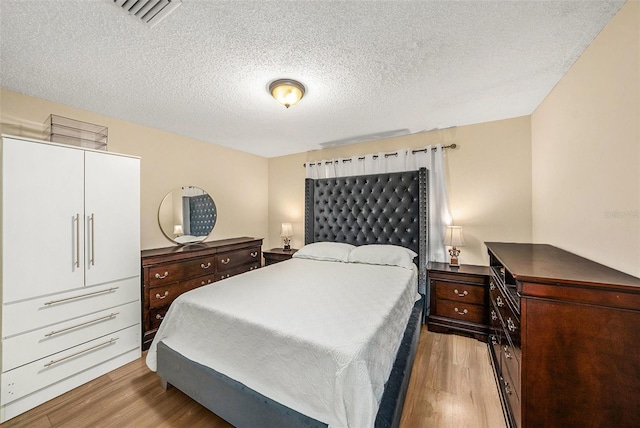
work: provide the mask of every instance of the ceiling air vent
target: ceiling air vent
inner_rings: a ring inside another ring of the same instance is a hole
[[[182,4],[182,0],[112,0],[114,5],[115,5],[142,22],[152,27],[159,23],[167,16]]]

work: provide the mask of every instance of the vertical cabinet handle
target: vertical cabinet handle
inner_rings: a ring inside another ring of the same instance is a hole
[[[89,220],[90,224],[90,234],[91,246],[90,244],[91,251],[90,258],[90,262],[92,266],[95,265],[95,251],[94,244],[95,238],[94,229],[95,224],[94,213],[92,213]]]
[[[79,213],[77,213],[75,217],[76,229],[76,259],[75,264],[76,268],[80,268],[80,224]]]

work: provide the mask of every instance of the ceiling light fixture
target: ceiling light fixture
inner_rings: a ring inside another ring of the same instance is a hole
[[[269,91],[274,98],[281,104],[288,108],[293,105],[295,105],[301,100],[304,95],[306,90],[303,84],[297,81],[290,79],[279,79],[269,84]]]

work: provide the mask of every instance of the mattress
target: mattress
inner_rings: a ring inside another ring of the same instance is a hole
[[[398,267],[299,259],[295,258],[185,293],[173,302],[147,354],[147,365],[155,372],[157,343],[161,341],[190,360],[203,364],[292,409],[334,427],[373,427],[381,397],[414,303],[418,299],[416,271]]]

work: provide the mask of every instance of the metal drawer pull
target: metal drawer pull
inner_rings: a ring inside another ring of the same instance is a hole
[[[202,287],[203,286],[207,284],[210,284],[211,283],[211,279],[208,279],[206,283],[204,280],[201,282]]]
[[[209,269],[211,266],[211,262],[208,262],[206,265],[203,263],[199,266],[204,269]]]
[[[166,298],[169,294],[169,292],[167,291],[165,291],[164,295],[161,296],[158,292],[155,296],[157,299],[161,299],[161,300]]]
[[[499,295],[496,299],[496,303],[498,307],[502,307],[504,306],[504,302],[502,300],[500,296]]]
[[[67,298],[63,299],[46,302],[42,305],[46,306],[66,302],[71,300],[78,299],[95,295],[104,293],[108,293],[116,290],[120,287],[113,287],[106,290],[96,291],[97,292],[88,293],[77,296]]]
[[[117,337],[102,343],[86,349],[75,353],[57,360],[53,360],[48,363],[44,364],[44,367],[47,368],[53,365],[69,359],[88,352],[103,346],[109,345],[120,339]]]
[[[497,345],[497,340],[496,336],[492,335],[491,337],[491,341],[492,345]]]
[[[227,258],[220,261],[222,262],[220,263],[224,264],[228,264],[230,262],[230,258]]]
[[[258,268],[258,266],[251,266],[250,269],[250,271]]]
[[[496,287],[493,281],[494,280],[490,280],[490,290],[494,290]]]
[[[492,309],[491,312],[491,319],[495,321],[496,319],[497,321],[497,315],[495,311],[495,310]]]
[[[512,395],[512,391],[509,382],[505,381],[504,380],[505,391],[508,395]]]
[[[467,309],[462,310],[464,311],[459,311],[457,307],[454,308],[454,309],[456,313],[458,313],[460,315],[465,315],[469,312],[468,311]]]
[[[509,331],[514,332],[517,330],[517,327],[512,319],[509,317],[507,320],[507,324]]]
[[[158,314],[156,314],[155,318],[158,320],[162,320],[165,318],[162,315]]]
[[[255,258],[256,256],[257,258],[258,252],[252,252],[250,253],[251,257]]]
[[[229,278],[230,276],[230,274],[225,275],[227,276],[223,275],[222,274],[221,279]]]
[[[512,357],[512,356],[509,350],[508,346],[504,345],[503,348],[505,356],[507,359],[511,359]]]
[[[169,274],[166,270],[164,274],[165,275],[161,275],[158,273],[155,274],[155,278],[158,279],[162,279],[166,278]]]
[[[456,289],[454,291],[455,295],[456,294],[460,297],[464,297],[468,295],[468,291],[466,291],[466,290],[461,293]]]
[[[114,312],[116,313],[112,313],[109,315],[105,316],[89,321],[84,322],[67,328],[55,331],[51,331],[43,336],[48,337],[71,330],[90,324],[104,320],[116,317],[119,313],[120,312]]]

